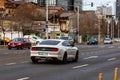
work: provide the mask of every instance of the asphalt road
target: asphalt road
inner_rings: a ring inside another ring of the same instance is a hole
[[[0,49],[0,80],[98,80],[98,76],[101,71],[103,74],[103,80],[115,80],[113,79],[114,75],[114,71],[115,67],[116,67],[120,68],[120,48],[119,44],[109,44],[107,45],[92,45],[88,46],[84,45],[77,45],[80,51],[79,56],[79,60],[77,63],[73,62],[68,62],[67,64],[63,64],[59,62],[42,62],[42,61],[37,64],[33,64],[30,59],[29,55],[30,53],[28,49],[20,50],[13,49],[15,50]],[[120,73],[120,70],[119,71]],[[120,74],[119,75],[120,77]]]

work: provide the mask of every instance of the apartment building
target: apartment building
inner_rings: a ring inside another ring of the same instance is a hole
[[[120,0],[117,0],[116,5],[116,17],[120,17]]]
[[[82,9],[81,5],[82,7],[82,0],[57,0],[57,6],[59,6],[59,5],[64,7],[66,10],[72,10],[76,7],[79,6],[80,10]]]
[[[77,6],[81,7],[80,8],[81,11],[82,1],[83,0],[48,0],[48,5],[51,6],[62,6],[67,10],[72,10]],[[37,0],[37,4],[38,3],[41,5],[45,6],[45,0]]]

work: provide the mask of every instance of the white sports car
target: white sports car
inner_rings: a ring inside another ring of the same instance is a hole
[[[59,39],[48,39],[44,40],[36,45],[37,46],[33,46],[31,47],[30,56],[33,63],[37,63],[39,59],[40,60],[59,60],[63,62],[64,63],[66,63],[68,59],[72,60],[76,62],[78,61],[79,52],[78,48],[72,45],[70,45],[70,43],[68,41]]]

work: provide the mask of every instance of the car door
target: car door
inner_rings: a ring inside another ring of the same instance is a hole
[[[68,41],[64,41],[66,42],[63,42],[63,46],[65,46],[67,51],[68,57],[73,57],[73,53],[74,55],[72,47]]]

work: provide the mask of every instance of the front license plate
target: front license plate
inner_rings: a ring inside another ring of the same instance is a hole
[[[46,53],[38,52],[38,55],[48,55],[48,53]]]

